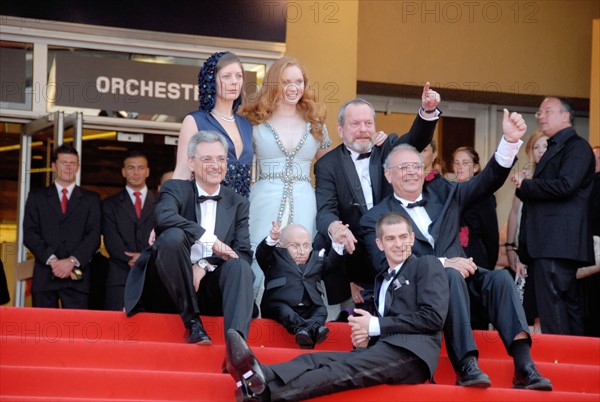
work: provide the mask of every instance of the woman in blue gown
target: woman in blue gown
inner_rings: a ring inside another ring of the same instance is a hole
[[[237,110],[242,101],[243,75],[243,69],[240,59],[234,54],[230,52],[218,52],[211,55],[203,65],[198,75],[200,110],[188,114],[183,121],[179,136],[177,152],[177,164],[174,172],[173,179],[191,179],[191,172],[188,166],[187,145],[191,136],[200,130],[209,130],[218,132],[224,135],[229,145],[228,156],[228,172],[223,183],[247,198],[250,192],[250,170],[254,154],[252,146],[252,125],[247,119],[237,114]]]

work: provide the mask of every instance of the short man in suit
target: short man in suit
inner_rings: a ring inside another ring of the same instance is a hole
[[[318,232],[316,239],[316,248],[329,247],[331,236],[337,231],[346,231],[345,256],[346,274],[334,273],[324,278],[329,304],[342,303],[342,307],[347,307],[346,315],[351,312],[353,304],[362,305],[367,297],[372,296],[373,277],[371,270],[363,268],[370,264],[362,243],[357,241],[360,219],[365,212],[391,192],[391,186],[384,180],[382,165],[384,160],[395,145],[402,143],[409,143],[421,151],[431,142],[440,112],[437,108],[441,97],[426,83],[422,96],[422,106],[409,132],[402,136],[391,134],[381,146],[373,146],[377,135],[375,124],[375,110],[370,103],[362,99],[353,99],[342,105],[339,111],[337,129],[343,143],[319,159],[315,166],[317,213],[316,221]],[[345,322],[343,309],[338,320]]]
[[[346,390],[384,384],[418,384],[431,379],[437,366],[441,345],[441,333],[448,306],[449,292],[443,267],[437,259],[431,256],[417,258],[411,255],[411,247],[415,239],[409,220],[397,213],[389,213],[382,216],[377,225],[376,246],[386,254],[386,269],[377,276],[375,282],[376,312],[372,315],[363,309],[355,309],[355,315],[348,318],[352,330],[352,343],[357,348],[349,352],[320,352],[302,355],[288,362],[266,366],[258,362],[242,338],[234,332],[227,332],[226,360],[230,373],[238,385],[236,392],[237,400],[282,400],[297,401]]]
[[[383,265],[386,257],[368,243],[376,236],[376,223],[379,216],[387,211],[396,211],[410,219],[415,231],[414,254],[418,256],[431,255],[438,257],[444,266],[450,290],[449,310],[444,329],[445,342],[449,357],[457,375],[457,385],[485,388],[491,385],[491,380],[477,365],[478,352],[470,325],[470,300],[478,303],[498,332],[509,354],[513,357],[515,368],[513,387],[541,390],[552,390],[551,382],[539,374],[530,355],[531,341],[525,316],[514,282],[505,270],[490,271],[476,266],[472,259],[466,257],[460,243],[460,216],[462,211],[496,191],[507,178],[522,142],[526,127],[523,117],[515,112],[511,116],[505,108],[503,123],[504,135],[494,155],[483,170],[469,181],[461,183],[452,182],[440,177],[424,184],[423,155],[408,144],[399,145],[390,153],[384,165],[386,178],[392,185],[394,192],[365,214],[361,220],[361,227],[368,252],[374,267]]]
[[[333,250],[325,257],[325,249],[312,251],[312,239],[307,229],[299,224],[290,224],[280,230],[280,222],[274,222],[270,233],[256,248],[256,260],[265,274],[265,291],[261,304],[262,317],[272,319],[282,324],[290,334],[294,334],[296,343],[302,348],[312,349],[314,345],[322,343],[330,331],[324,324],[327,317],[327,311],[318,285],[324,271],[341,268],[343,248],[341,235],[333,240]]]
[[[252,255],[249,238],[248,221],[249,205],[248,200],[220,184],[227,171],[227,142],[222,135],[209,131],[200,131],[192,136],[187,149],[189,167],[195,176],[195,180],[169,180],[162,186],[159,201],[155,209],[157,238],[153,245],[142,254],[130,271],[126,284],[125,297],[126,312],[130,316],[140,311],[178,312],[189,332],[187,339],[188,343],[207,344],[211,342],[201,323],[200,314],[224,316],[225,330],[232,329],[247,337],[253,308],[253,276],[250,266]]]
[[[34,307],[44,307],[59,308],[59,301],[63,308],[87,309],[90,290],[90,275],[88,264],[100,246],[101,219],[100,200],[98,193],[85,190],[75,184],[79,164],[78,151],[70,145],[64,144],[54,150],[52,157],[52,169],[55,174],[55,182],[47,188],[31,191],[26,203],[23,225],[25,246],[36,256],[32,284],[32,303]]]
[[[595,165],[593,152],[587,141],[577,135],[573,128],[574,112],[569,101],[563,98],[547,97],[536,114],[541,131],[548,136],[548,149],[537,165],[532,177],[528,179],[515,178],[516,194],[523,202],[523,223],[519,236],[519,255],[522,261],[533,268],[535,275],[534,283],[542,333],[584,335],[583,312],[580,304],[576,273],[580,266],[594,265],[594,255],[591,224],[590,203]]]
[[[122,311],[124,306],[124,293],[125,285],[129,271],[139,257],[141,252],[148,247],[148,238],[155,225],[154,210],[159,197],[149,190],[145,183],[150,173],[147,157],[139,151],[131,151],[124,160],[121,172],[126,182],[125,188],[120,192],[104,200],[102,204],[103,214],[103,226],[104,244],[110,256],[106,282],[105,310]]]

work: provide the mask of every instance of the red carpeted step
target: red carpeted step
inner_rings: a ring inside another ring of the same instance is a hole
[[[42,340],[55,341],[59,339],[84,339],[92,343],[101,339],[128,342],[149,341],[183,343],[185,338],[185,330],[178,315],[170,314],[141,313],[129,318],[123,313],[98,311],[0,307],[0,334],[8,336],[20,336],[25,340],[38,341]],[[542,334],[533,336],[533,344],[532,353],[535,360],[561,363],[588,364],[600,364],[600,338],[559,336]],[[292,336],[285,331],[282,326],[271,320],[260,319],[252,321],[249,337],[249,344],[256,346],[284,347],[297,348]],[[509,358],[497,332],[493,331],[473,331],[482,358]],[[346,351],[352,348],[349,328],[346,324],[336,323],[326,323],[332,332],[325,342],[317,346],[317,350],[335,350]],[[223,343],[223,324],[222,317],[203,317],[203,322],[214,344]],[[447,355],[443,346],[441,355]]]
[[[83,340],[49,342],[21,342],[19,337],[5,337],[0,358],[0,365],[29,366],[106,369],[161,371],[173,371],[219,373],[224,357],[224,345],[205,346],[150,342],[124,343],[108,341],[99,341],[93,344]],[[600,393],[600,366],[545,363],[537,362],[539,370],[553,381],[556,390],[595,393]],[[481,358],[480,365],[492,378],[494,387],[512,387],[513,365],[512,360]],[[280,363],[307,352],[298,349],[253,347],[254,352],[260,361],[266,364]],[[455,377],[448,358],[441,356],[436,376],[436,383],[454,385]]]
[[[0,373],[3,379],[3,397],[18,401],[26,397],[50,397],[73,398],[81,401],[86,398],[119,399],[129,399],[141,401],[156,400],[187,401],[233,401],[234,382],[228,376],[219,374],[202,374],[113,370],[71,369],[39,367],[6,367],[0,366]],[[557,391],[546,392],[493,388],[483,390],[444,385],[423,384],[417,385],[380,386],[348,391],[314,399],[316,401],[389,401],[408,400],[431,401],[499,400],[532,401],[597,401],[600,395]],[[32,383],[31,378],[37,379]]]

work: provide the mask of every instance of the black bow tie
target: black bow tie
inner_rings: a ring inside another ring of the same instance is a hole
[[[395,271],[391,271],[388,269],[387,269],[383,272],[383,276],[385,280],[390,280],[394,277],[395,273]]]
[[[424,199],[420,199],[422,200],[416,202],[407,204],[406,207],[409,208],[413,208],[419,206],[425,206],[427,202],[428,201]]]
[[[200,197],[199,195],[197,202],[202,203],[207,200],[219,201],[222,197],[218,195],[214,196],[209,196],[201,195]]]
[[[356,160],[360,160],[369,158],[371,155],[371,151],[368,152],[359,154]]]

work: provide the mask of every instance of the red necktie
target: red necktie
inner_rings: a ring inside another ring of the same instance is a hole
[[[62,191],[61,205],[62,213],[65,214],[67,210],[67,206],[68,200],[67,196],[68,190],[65,188],[63,188]]]
[[[137,191],[136,191],[133,193],[136,198],[134,204],[135,209],[138,219],[142,218],[141,217],[142,203],[141,196],[141,192]]]

